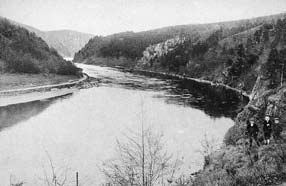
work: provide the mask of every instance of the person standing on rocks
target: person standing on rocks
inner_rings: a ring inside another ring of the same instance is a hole
[[[259,129],[257,125],[254,120],[254,118],[251,118],[248,122],[247,120],[247,125],[246,132],[249,139],[250,148],[251,146],[252,148],[253,139],[256,142],[257,146],[261,146],[260,145],[257,139],[258,134],[259,130]]]
[[[272,123],[270,119],[270,116],[268,115],[266,115],[264,120],[263,123],[263,128],[265,143],[267,146],[270,142],[271,135],[272,133]]]
[[[281,134],[283,130],[283,129],[282,125],[281,125],[278,117],[276,117],[275,119],[274,117],[273,132],[273,137],[276,143],[277,142],[279,141],[282,140]]]

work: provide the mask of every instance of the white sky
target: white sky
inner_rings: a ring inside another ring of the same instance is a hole
[[[125,31],[139,31],[152,29],[167,26],[184,24],[217,22],[221,21],[241,19],[286,12],[286,0],[0,0],[0,15],[37,28],[43,30],[70,29],[90,33],[97,35],[107,35],[113,33]]]

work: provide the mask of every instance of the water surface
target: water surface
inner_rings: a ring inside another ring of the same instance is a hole
[[[58,172],[67,172],[72,182],[76,171],[80,174],[81,181],[88,185],[92,183],[97,184],[102,178],[99,173],[98,168],[103,161],[113,157],[116,138],[121,138],[123,133],[127,133],[131,130],[139,131],[140,127],[142,103],[144,114],[144,123],[145,127],[152,126],[154,131],[163,132],[167,150],[184,163],[183,170],[187,173],[197,170],[202,167],[203,159],[199,151],[202,150],[201,143],[205,134],[211,138],[215,138],[217,142],[221,142],[227,129],[233,125],[232,119],[243,105],[239,100],[222,94],[216,94],[207,89],[198,89],[189,84],[179,81],[158,79],[129,73],[125,73],[115,69],[85,65],[80,65],[88,75],[100,79],[99,87],[80,90],[72,95],[61,98],[16,105],[0,108],[0,171],[1,185],[8,186],[10,179],[14,182],[23,180],[28,185],[44,185],[41,179],[44,175],[44,170],[50,173],[47,151]]]

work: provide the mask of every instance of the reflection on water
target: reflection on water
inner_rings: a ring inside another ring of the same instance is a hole
[[[217,88],[210,87],[207,85],[194,82],[186,81],[172,81],[172,88],[168,90],[167,101],[169,103],[178,104],[202,110],[211,117],[216,118],[224,117],[228,117],[234,119],[241,109],[247,104],[248,100],[244,98],[239,97],[229,90],[224,90]]]
[[[163,98],[167,104],[175,104],[194,108],[202,110],[211,117],[215,118],[226,117],[234,119],[241,109],[246,105],[248,101],[246,98],[240,97],[232,91],[219,88],[211,87],[208,85],[190,81],[184,80],[179,80],[161,79],[129,73],[123,73],[114,69],[108,68],[103,71],[97,71],[94,75],[94,72],[89,72],[101,80],[102,85],[116,87],[123,87],[127,89],[137,90],[152,91],[162,92],[164,93],[156,96],[158,98]]]
[[[10,127],[20,122],[28,120],[28,119],[41,113],[42,112],[57,100],[66,98],[71,96],[72,95],[68,95],[58,98],[53,98],[39,101],[35,101],[27,103],[23,103],[15,105],[11,105],[3,107],[0,107],[0,132],[4,129],[8,127]]]
[[[75,171],[79,172],[81,176],[86,178],[86,185],[97,185],[102,178],[97,168],[100,163],[113,155],[116,139],[122,137],[122,133],[130,130],[140,130],[141,122],[140,117],[142,99],[144,103],[144,123],[146,127],[151,126],[157,131],[163,132],[168,151],[181,159],[184,163],[182,170],[188,172],[195,171],[202,167],[203,160],[202,155],[198,152],[201,148],[201,141],[206,133],[221,142],[224,134],[233,123],[232,118],[243,103],[228,93],[210,89],[185,82],[167,80],[125,73],[109,68],[81,65],[87,74],[100,80],[100,86],[88,89],[84,89],[64,99],[55,99],[42,102],[36,102],[0,108],[1,123],[0,142],[0,171],[1,185],[9,185],[10,174],[26,182],[26,186],[38,185],[39,179],[43,174],[43,166],[49,167],[45,149],[49,152],[56,166],[61,168],[68,164],[72,179]],[[9,130],[2,129],[9,126]]]

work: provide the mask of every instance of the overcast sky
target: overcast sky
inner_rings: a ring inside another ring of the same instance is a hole
[[[69,29],[91,33],[97,35],[105,35],[118,32],[127,31],[139,31],[157,28],[166,26],[195,23],[205,23],[241,19],[286,12],[286,0],[0,0],[0,15],[37,28],[43,30]]]

